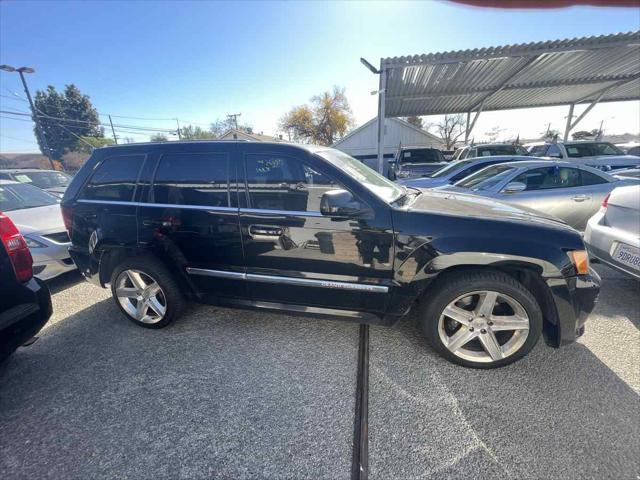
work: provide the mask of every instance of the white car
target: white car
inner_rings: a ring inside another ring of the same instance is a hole
[[[530,143],[525,145],[530,155],[545,158],[568,161],[600,169],[606,171],[640,166],[640,157],[627,154],[619,148],[608,142],[592,141],[575,141],[573,142],[562,142],[552,143],[538,142]]]
[[[584,241],[590,256],[612,267],[640,280],[640,184],[615,188],[604,200],[601,208],[588,222],[584,237]]]
[[[33,257],[33,270],[36,277],[42,280],[47,280],[76,268],[70,257],[68,250],[70,242],[62,217],[59,203],[60,199],[36,187],[29,184],[5,180],[0,180],[0,210],[11,219],[24,237]]]

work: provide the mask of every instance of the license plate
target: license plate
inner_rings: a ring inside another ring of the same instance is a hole
[[[613,259],[621,263],[629,266],[636,270],[640,270],[640,249],[635,247],[624,244],[619,244],[614,254]]]

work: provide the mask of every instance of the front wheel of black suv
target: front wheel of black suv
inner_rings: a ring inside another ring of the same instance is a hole
[[[133,322],[138,325],[147,328],[158,329],[167,326],[181,314],[184,308],[185,301],[178,285],[171,274],[161,262],[152,257],[142,256],[127,259],[115,268],[111,277],[111,285],[112,295],[121,311]]]
[[[436,351],[448,360],[466,367],[490,369],[508,365],[525,356],[537,343],[542,331],[542,312],[533,295],[519,282],[505,273],[496,271],[467,271],[452,274],[440,280],[420,306],[420,320],[427,339]]]

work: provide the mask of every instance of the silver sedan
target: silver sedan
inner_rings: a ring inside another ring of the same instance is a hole
[[[636,278],[640,279],[640,184],[615,188],[603,203],[600,209],[588,222],[584,237],[585,244],[591,256],[596,258],[614,268]]]
[[[4,180],[0,180],[0,208],[16,225],[24,237],[33,257],[33,265],[34,275],[42,280],[47,280],[76,268],[68,252],[70,241],[63,222],[58,198],[38,188],[28,184]]]
[[[533,209],[562,220],[579,231],[583,231],[589,218],[597,211],[606,195],[616,187],[640,182],[632,179],[622,180],[590,167],[569,162],[543,161],[522,161],[514,163],[505,163],[491,166],[459,181],[452,186],[439,188],[446,191],[474,194]]]

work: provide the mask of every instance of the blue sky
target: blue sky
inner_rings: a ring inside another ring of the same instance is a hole
[[[185,2],[125,1],[0,2],[0,62],[16,66],[27,65],[37,70],[27,78],[32,91],[50,84],[60,89],[72,82],[91,98],[100,113],[166,119],[206,123],[231,113],[242,112],[241,120],[268,134],[274,133],[279,118],[292,106],[304,103],[313,95],[337,85],[345,87],[358,125],[376,115],[376,98],[368,93],[377,88],[377,79],[358,62],[361,55],[376,64],[380,57],[424,53],[637,30],[640,26],[640,9],[577,7],[554,10],[510,10],[480,9],[436,1],[414,2]],[[507,134],[535,135],[550,121],[559,129],[564,123],[565,107],[482,114],[475,130],[478,139],[495,125],[508,126]],[[596,106],[581,126],[594,129],[603,118],[607,132],[640,131],[640,102],[629,102]],[[0,152],[35,151],[34,138],[29,123],[0,118]],[[26,110],[27,105],[12,94],[23,94],[17,75],[0,72],[0,105],[3,110]],[[173,129],[175,121],[118,119],[122,123]],[[140,141],[147,138],[131,135]]]

